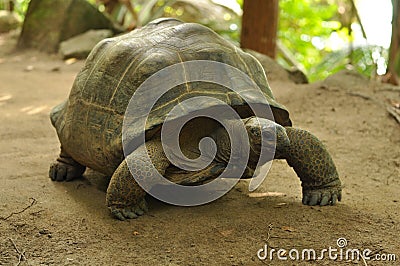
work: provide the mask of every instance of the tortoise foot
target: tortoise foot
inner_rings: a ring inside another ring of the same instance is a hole
[[[52,181],[69,181],[74,179],[75,178],[82,176],[85,170],[85,166],[83,166],[71,159],[71,161],[66,161],[64,157],[62,161],[57,160],[57,161],[51,164],[49,171],[49,177],[50,177]]]
[[[116,218],[123,221],[127,219],[134,219],[139,217],[146,213],[148,210],[147,203],[144,198],[138,204],[131,206],[126,206],[122,207],[117,205],[112,205],[108,207],[112,215]]]
[[[342,189],[340,184],[338,185],[326,186],[322,188],[303,189],[303,198],[302,203],[305,205],[313,206],[317,205],[322,206],[330,205],[334,205],[338,202],[336,201],[341,201],[342,196],[341,193]]]

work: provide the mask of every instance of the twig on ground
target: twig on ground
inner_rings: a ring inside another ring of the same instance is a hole
[[[375,101],[373,98],[367,95],[357,92],[354,92],[350,91],[346,93],[349,94],[349,95],[358,97],[362,98],[366,100],[370,100]]]
[[[13,212],[8,215],[9,216],[4,217],[0,217],[0,220],[6,220],[13,216],[14,215],[19,214],[24,212],[35,204],[38,201],[34,198],[31,198],[29,199],[33,201],[26,207],[20,211],[16,212]]]
[[[268,226],[267,239],[265,241],[268,245],[269,243],[268,242],[271,237],[271,233],[273,226],[273,224],[269,224]]]
[[[374,90],[378,92],[385,91],[400,92],[400,87],[385,87],[383,88]]]
[[[269,241],[271,237],[271,233],[273,226],[273,224],[269,224],[268,226],[267,239],[265,241],[268,246],[269,246]],[[267,264],[267,262],[263,260],[260,261],[264,264]]]
[[[361,255],[362,261],[363,259],[364,266],[368,266],[368,265],[364,257],[364,256]]]
[[[394,117],[394,118],[400,125],[400,114],[397,113],[394,107],[390,106],[386,106],[388,107],[386,109],[389,114]]]
[[[42,209],[40,210],[39,210],[35,212],[30,213],[30,215],[35,216],[39,215],[45,210]]]
[[[15,243],[12,238],[9,238],[9,239],[13,245],[16,252],[18,253],[19,259],[18,264],[17,262],[16,266],[20,265],[20,264],[22,261],[26,261],[28,259],[25,256],[25,251],[20,252],[22,251],[20,251]]]
[[[295,239],[292,237],[287,237],[275,236],[271,236],[271,238],[280,239]]]

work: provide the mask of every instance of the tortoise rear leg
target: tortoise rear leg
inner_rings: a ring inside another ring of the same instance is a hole
[[[54,181],[69,181],[79,177],[84,173],[86,167],[78,163],[61,148],[61,151],[59,156],[56,160],[55,162],[50,165],[49,173],[49,177]]]
[[[160,140],[153,140],[144,145],[143,145],[137,149],[124,160],[115,171],[110,181],[107,191],[106,199],[107,205],[113,216],[120,220],[136,218],[147,212],[147,204],[145,200],[146,193],[139,185],[134,178],[151,178],[151,174],[150,169],[152,169],[151,162],[145,159],[147,156],[147,151],[153,163],[154,167],[158,170],[160,174],[164,175],[165,171],[169,165],[169,161],[164,154]],[[130,170],[128,166],[127,159],[129,162]],[[136,177],[132,176],[133,173]]]

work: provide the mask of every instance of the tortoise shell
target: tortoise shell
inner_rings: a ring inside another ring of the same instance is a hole
[[[86,61],[85,65],[76,78],[67,101],[54,108],[51,116],[52,122],[56,129],[63,149],[78,162],[91,168],[110,175],[124,158],[122,143],[122,128],[124,117],[129,101],[141,84],[147,79],[160,70],[178,63],[196,60],[206,60],[220,62],[238,69],[248,75],[258,86],[268,102],[258,100],[256,96],[252,97],[253,101],[262,105],[269,104],[276,122],[285,126],[291,125],[288,112],[285,107],[275,101],[262,66],[254,57],[229,42],[207,27],[193,23],[185,23],[175,19],[158,19],[141,28],[120,36],[103,40],[94,48]],[[176,104],[183,100],[195,96],[204,95],[214,97],[223,101],[238,110],[242,118],[253,115],[245,100],[229,89],[225,87],[205,82],[190,82],[178,86],[170,90],[157,101],[147,119],[146,126],[146,134],[161,125],[168,114]],[[202,104],[194,102],[192,110],[205,108]],[[145,93],[140,100],[147,101]],[[137,135],[139,131],[133,131],[133,138]],[[187,114],[182,112],[182,116]]]

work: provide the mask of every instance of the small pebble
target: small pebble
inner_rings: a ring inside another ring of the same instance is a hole
[[[34,70],[34,66],[30,65],[28,66],[24,69],[24,71],[29,72],[33,70]]]
[[[40,234],[45,235],[51,234],[51,232],[47,229],[41,229],[39,232]]]

